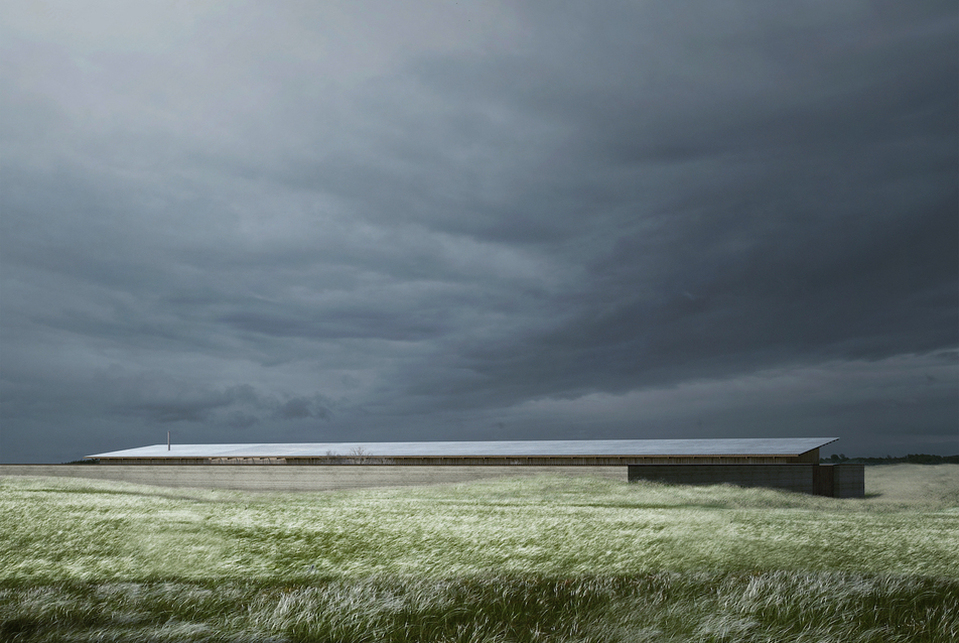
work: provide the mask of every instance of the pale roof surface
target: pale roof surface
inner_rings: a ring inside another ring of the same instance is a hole
[[[737,455],[747,456],[798,455],[834,442],[839,438],[806,438],[682,439],[660,440],[557,440],[509,441],[372,442],[322,443],[192,444],[172,444],[170,451],[162,444],[91,455],[86,458],[238,458],[351,456],[361,452],[365,456],[397,457],[408,456],[416,457],[591,456],[660,456]]]

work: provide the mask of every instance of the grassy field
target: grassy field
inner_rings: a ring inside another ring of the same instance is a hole
[[[867,467],[867,498],[839,500],[766,490],[723,486],[695,488],[547,476],[459,485],[328,493],[271,494],[162,488],[63,478],[0,478],[0,640],[161,641],[949,641],[959,640],[959,465]]]

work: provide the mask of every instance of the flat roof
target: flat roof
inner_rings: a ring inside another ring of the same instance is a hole
[[[805,438],[678,439],[658,440],[563,440],[375,442],[299,443],[199,444],[171,444],[169,451],[166,444],[161,444],[84,456],[91,459],[184,458],[263,458],[351,456],[357,455],[387,457],[487,457],[534,456],[538,457],[567,456],[619,457],[626,456],[797,456],[833,442],[839,438],[809,437]]]

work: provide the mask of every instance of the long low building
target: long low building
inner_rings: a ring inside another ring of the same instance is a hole
[[[217,444],[161,444],[86,456],[105,464],[323,464],[442,465],[549,465],[554,466],[668,464],[762,464],[819,463],[820,448],[834,442],[839,438],[769,438],[762,439],[592,440],[468,441]]]
[[[863,472],[861,465],[819,465],[820,449],[838,438],[762,438],[756,439],[612,440],[473,441],[221,444],[162,444],[85,456],[104,465],[151,465],[161,479],[169,477],[160,471],[164,466],[177,465],[177,470],[194,465],[209,467],[262,465],[294,467],[309,479],[312,471],[301,467],[326,466],[324,476],[332,480],[340,470],[345,477],[347,470],[330,467],[348,467],[355,486],[363,486],[364,469],[369,482],[381,487],[393,484],[416,484],[411,480],[458,481],[501,475],[528,474],[543,467],[572,474],[578,471],[609,475],[621,471],[629,481],[643,479],[682,484],[735,484],[743,486],[763,486],[828,496],[857,497],[864,495]],[[241,469],[231,469],[230,480],[244,478]],[[211,470],[211,479],[223,479],[223,469]],[[284,476],[277,469],[257,476]],[[289,478],[295,470],[285,469]]]

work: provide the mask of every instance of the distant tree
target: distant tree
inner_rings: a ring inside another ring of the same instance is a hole
[[[842,454],[833,454],[828,458],[821,458],[821,463],[837,463],[846,462],[870,465],[899,464],[903,463],[936,465],[937,464],[959,464],[959,455],[944,456],[925,454],[909,454],[905,456],[895,457],[888,455],[884,457],[861,457],[849,458]]]
[[[356,464],[364,464],[370,462],[369,453],[361,447],[356,447],[351,449],[349,453],[351,457],[351,463]]]

